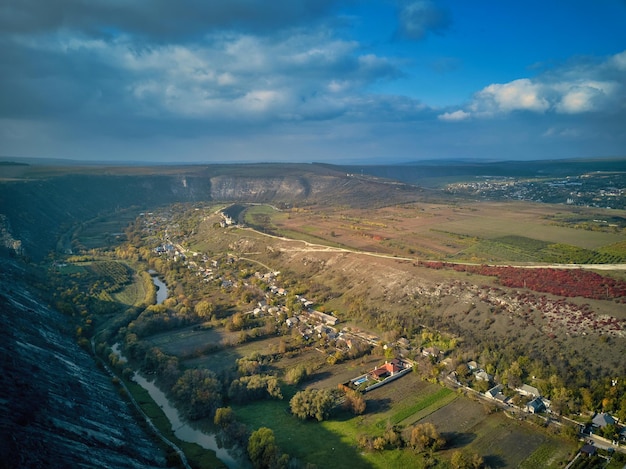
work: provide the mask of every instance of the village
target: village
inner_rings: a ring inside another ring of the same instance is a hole
[[[518,416],[532,415],[546,422],[560,424],[565,420],[577,426],[579,435],[588,442],[580,453],[589,456],[596,454],[596,447],[621,451],[626,441],[626,429],[616,417],[604,412],[596,413],[583,422],[566,419],[553,409],[552,402],[543,395],[537,387],[524,383],[515,386],[498,382],[495,376],[485,371],[488,367],[473,360],[459,364],[449,357],[452,350],[433,346],[412,346],[407,337],[400,337],[391,342],[385,342],[376,335],[356,327],[342,327],[337,315],[316,309],[316,302],[302,294],[295,294],[281,286],[281,271],[255,271],[250,278],[242,279],[236,273],[238,258],[232,253],[219,260],[210,258],[206,254],[185,249],[181,243],[170,240],[165,228],[165,239],[153,252],[174,262],[180,262],[205,282],[213,282],[225,291],[240,287],[258,288],[264,297],[253,308],[242,313],[255,318],[273,317],[278,325],[301,336],[305,343],[315,344],[315,349],[326,355],[331,363],[339,356],[355,357],[381,346],[389,358],[366,373],[356,376],[339,387],[365,393],[389,384],[423,365],[440,371],[436,379],[452,388],[457,389],[490,405]],[[220,210],[220,227],[226,230],[236,225],[236,221]],[[161,218],[160,223],[168,219]]]

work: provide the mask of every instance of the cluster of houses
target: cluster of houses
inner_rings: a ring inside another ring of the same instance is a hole
[[[316,337],[319,338],[325,337],[329,340],[338,339],[343,334],[334,327],[338,322],[338,318],[332,315],[313,309],[314,302],[301,295],[296,295],[296,300],[302,304],[302,310],[296,314],[283,305],[270,306],[266,300],[258,302],[258,306],[250,312],[256,316],[267,314],[275,316],[285,317],[284,322],[290,328],[296,328],[306,340]],[[288,291],[285,289],[276,285],[274,281],[280,272],[270,272],[265,274],[261,274],[257,272],[254,276],[270,283],[266,297],[269,300],[270,295],[279,296],[287,296]]]
[[[549,400],[542,396],[540,391],[535,387],[527,384],[524,384],[514,389],[517,394],[525,399],[526,403],[521,408],[525,411],[533,414],[542,412],[549,411],[551,404]],[[512,398],[504,393],[504,384],[495,384],[484,393],[484,396],[495,401],[508,405],[512,405]],[[476,381],[481,381],[487,383],[493,383],[495,377],[488,373],[474,360],[467,362],[467,366],[473,375]],[[456,372],[453,371],[449,376],[458,386],[463,385],[456,379]]]
[[[515,391],[521,396],[527,398],[527,402],[521,407],[524,411],[535,414],[549,410],[551,404],[549,400],[544,397],[542,397],[540,391],[535,387],[525,384],[515,389]],[[504,385],[498,383],[483,394],[489,398],[500,402],[504,404],[511,405],[511,398],[503,394]]]

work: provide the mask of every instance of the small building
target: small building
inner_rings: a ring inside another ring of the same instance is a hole
[[[589,457],[595,455],[597,450],[596,447],[590,444],[586,444],[581,448],[580,453],[583,455]]]
[[[592,425],[597,428],[602,428],[608,425],[616,424],[617,420],[607,413],[602,413],[596,414],[592,420]]]
[[[408,339],[404,337],[402,337],[398,339],[397,342],[400,347],[408,348],[410,345],[410,343]]]
[[[535,397],[535,398],[526,404],[526,411],[530,412],[531,413],[538,413],[543,411],[546,409],[544,404],[541,398],[539,397]]]
[[[337,324],[338,320],[336,317],[316,310],[310,312],[310,315],[318,320],[322,322],[330,325],[333,326]]]
[[[516,390],[520,395],[527,396],[537,397],[541,396],[541,394],[539,390],[535,387],[525,384],[518,388],[516,388]]]
[[[383,379],[389,376],[389,372],[386,368],[382,367],[381,368],[377,368],[371,372],[371,375],[376,379]]]
[[[440,350],[436,347],[427,347],[423,349],[422,350],[422,355],[426,357],[438,357],[440,353]]]
[[[503,384],[499,384],[486,391],[484,395],[490,398],[495,399],[498,394],[500,393],[503,388]]]
[[[476,379],[480,381],[491,382],[493,378],[493,377],[483,370],[478,370],[475,374]]]

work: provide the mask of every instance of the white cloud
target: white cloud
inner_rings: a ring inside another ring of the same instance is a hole
[[[626,71],[626,51],[617,54],[612,57],[611,62],[613,66],[619,70],[624,71]]]
[[[553,87],[560,95],[560,99],[556,102],[555,109],[557,112],[573,114],[592,111],[601,108],[605,100],[614,94],[617,87],[617,83],[590,81],[576,83],[561,83]]]
[[[533,78],[523,78],[504,83],[491,84],[474,94],[472,101],[463,110],[451,111],[439,116],[440,120],[454,120],[465,119],[471,116],[487,118],[505,115],[514,112],[528,112],[540,114],[579,114],[623,109],[626,98],[626,75],[620,71],[626,70],[626,50],[592,66],[585,62],[555,69]]]
[[[438,119],[451,122],[460,121],[468,119],[471,115],[471,114],[462,110],[458,110],[453,112],[447,112],[438,116]]]
[[[509,112],[519,110],[528,110],[538,112],[543,112],[549,108],[549,104],[546,98],[542,94],[542,86],[533,82],[528,79],[519,79],[508,83],[502,84],[492,84],[477,93],[472,109],[477,112],[499,112],[497,111]]]
[[[568,127],[562,128],[551,127],[542,134],[543,137],[548,138],[556,138],[573,139],[578,138],[582,136],[580,129]]]

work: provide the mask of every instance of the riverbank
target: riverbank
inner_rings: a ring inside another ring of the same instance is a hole
[[[192,428],[187,424],[183,422],[176,409],[171,405],[162,391],[144,377],[135,372],[132,377],[126,377],[121,373],[117,373],[100,357],[96,353],[92,341],[92,351],[102,366],[119,384],[121,393],[126,395],[128,399],[138,413],[138,417],[148,428],[165,446],[168,452],[168,462],[175,467],[206,469],[220,468],[231,469],[239,466],[224,448],[219,447],[213,434],[208,434]],[[156,272],[149,272],[153,283],[157,287],[156,303],[161,304],[168,296],[168,289],[165,283],[156,276]],[[121,350],[120,343],[112,344],[111,351],[117,358],[119,364],[129,363]]]

